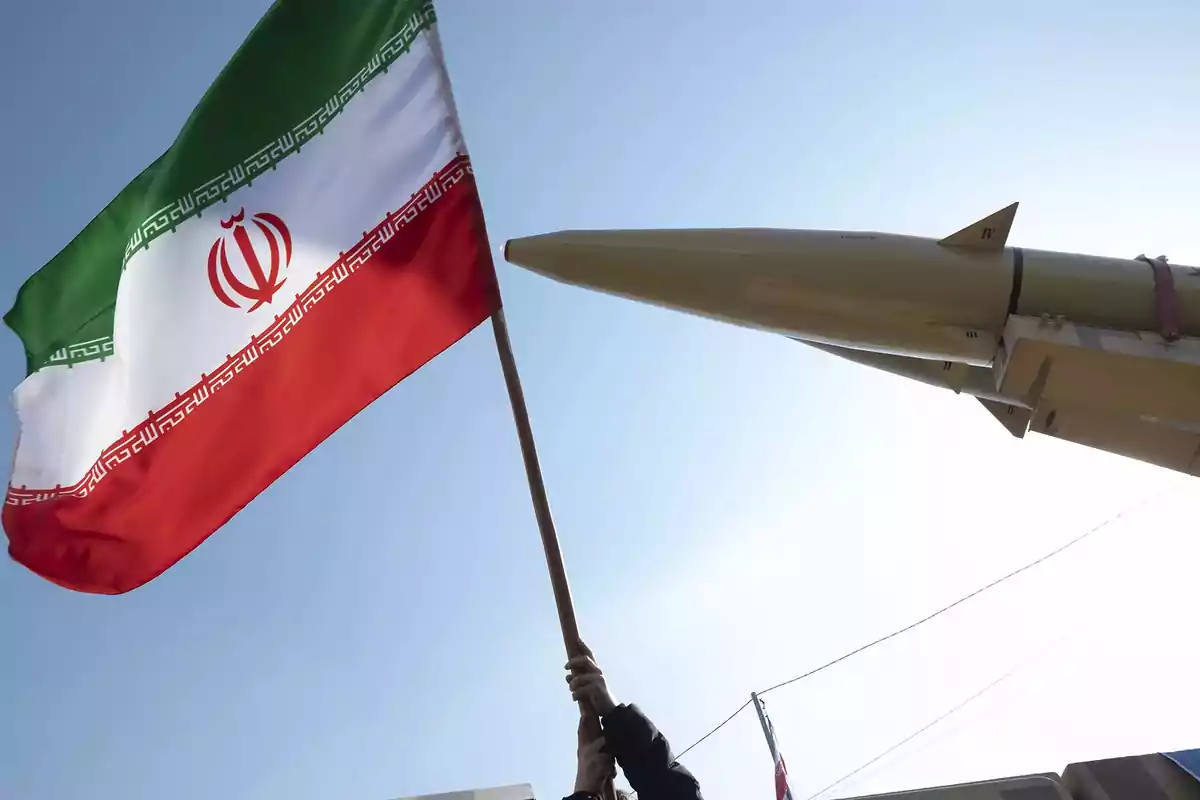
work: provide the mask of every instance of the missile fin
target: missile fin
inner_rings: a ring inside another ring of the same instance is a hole
[[[981,404],[1011,433],[1018,438],[1023,438],[1029,427],[1033,412],[1029,409],[1023,408],[1013,405],[996,401],[980,398]]]
[[[1005,246],[1019,204],[1015,202],[1010,205],[940,240],[939,244],[946,246],[971,248],[983,250],[1002,250]]]

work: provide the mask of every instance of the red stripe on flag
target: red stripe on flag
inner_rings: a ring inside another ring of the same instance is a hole
[[[2,515],[11,557],[36,573],[67,588],[93,593],[120,594],[148,582],[180,560],[298,461],[367,405],[467,334],[499,308],[499,295],[473,176],[468,173],[401,228],[329,296],[307,310],[303,321],[156,441],[109,470],[85,496],[61,496],[51,500],[18,504],[6,504]]]

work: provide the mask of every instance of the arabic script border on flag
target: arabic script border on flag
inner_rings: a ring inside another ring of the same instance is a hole
[[[226,171],[150,215],[139,225],[125,247],[124,263],[128,262],[139,248],[147,248],[153,239],[207,208],[226,199],[239,188],[250,185],[255,177],[268,169],[275,169],[287,156],[300,151],[301,147],[313,137],[322,133],[331,120],[340,114],[346,104],[374,78],[387,72],[390,65],[409,50],[419,34],[437,23],[432,0],[427,0],[409,19],[403,28],[387,41],[343,87],[316,110],[274,140]]]
[[[390,66],[409,51],[421,33],[430,29],[438,21],[432,0],[425,0],[413,13],[402,28],[379,48],[361,69],[334,94],[309,115],[239,162],[163,207],[151,213],[135,228],[124,249],[122,271],[137,251],[149,248],[151,242],[166,232],[174,232],[179,225],[217,203],[225,201],[235,191],[250,184],[263,172],[276,169],[283,160],[295,153],[315,136],[323,134],[327,125],[344,110],[345,106],[375,78],[387,72]],[[71,367],[80,363],[112,356],[114,343],[111,335],[65,345],[52,353],[38,369],[48,366]]]
[[[224,363],[212,374],[202,374],[199,381],[163,408],[150,413],[146,419],[131,430],[122,432],[122,438],[106,448],[84,477],[73,485],[48,488],[9,487],[5,500],[6,505],[24,506],[70,496],[82,498],[87,496],[114,468],[142,451],[179,424],[199,406],[257,360],[259,356],[278,344],[304,317],[306,313],[364,265],[402,228],[409,224],[469,176],[473,178],[473,170],[468,156],[460,154],[440,170],[401,208],[388,214],[381,223],[367,233],[349,250],[341,253],[333,265],[317,274],[315,279],[275,320],[264,332],[251,338],[250,343],[236,353],[227,357]]]

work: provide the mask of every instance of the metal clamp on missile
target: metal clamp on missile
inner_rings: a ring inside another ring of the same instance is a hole
[[[1152,259],[1142,254],[1134,259],[1150,265],[1154,282],[1155,307],[1159,333],[1166,342],[1176,342],[1181,336],[1178,319],[1178,303],[1173,274],[1165,255]]]

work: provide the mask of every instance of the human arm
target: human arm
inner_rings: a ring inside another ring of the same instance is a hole
[[[608,751],[613,755],[633,789],[638,793],[639,800],[703,800],[699,784],[687,768],[675,761],[669,742],[646,715],[634,704],[616,706],[601,719]]]
[[[575,782],[574,793],[563,800],[599,800],[603,786],[615,776],[616,770],[613,756],[606,752],[604,735],[597,735],[594,728],[594,717],[590,719],[581,713],[578,729],[577,772]]]
[[[667,739],[636,705],[617,705],[609,691],[602,672],[585,646],[584,654],[571,659],[566,666],[571,672],[568,679],[574,699],[587,703],[601,716],[607,752],[614,757],[640,800],[703,800],[696,778],[684,767],[676,762]]]

